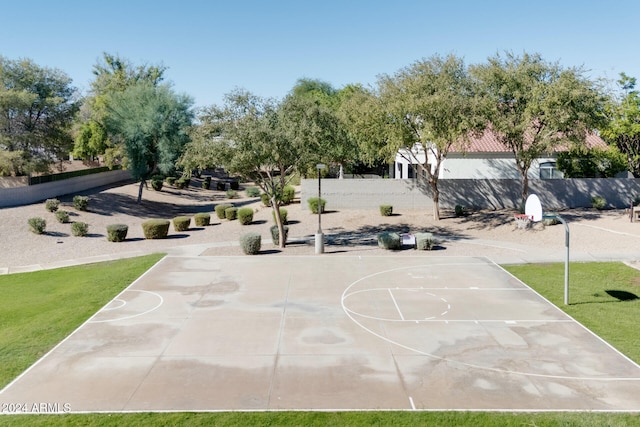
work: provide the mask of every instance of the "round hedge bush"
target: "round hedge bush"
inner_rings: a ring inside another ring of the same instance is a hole
[[[269,207],[271,206],[271,201],[269,196],[265,193],[264,193],[260,195],[261,201],[264,207]]]
[[[191,218],[187,216],[178,216],[173,219],[173,223],[174,229],[176,232],[181,231],[186,231],[190,228]]]
[[[80,237],[85,237],[88,233],[89,224],[82,222],[75,222],[71,224],[71,231],[73,236]]]
[[[225,211],[229,208],[234,206],[233,205],[225,203],[223,204],[216,205],[214,209],[218,218],[221,219],[225,219],[226,217]]]
[[[153,175],[151,179],[151,185],[154,191],[161,191],[163,186],[164,181],[164,177],[160,175]]]
[[[260,197],[260,189],[257,187],[249,187],[245,189],[245,193],[247,197],[252,197],[250,198],[256,197]]]
[[[391,216],[393,213],[393,206],[391,205],[380,205],[380,212],[382,216]]]
[[[283,205],[287,205],[292,203],[295,197],[295,189],[293,186],[287,185],[283,188],[282,195],[282,199],[281,201]]]
[[[277,225],[275,225],[270,228],[270,232],[272,237],[272,241],[274,245],[278,245],[279,243],[279,230]],[[284,240],[286,243],[288,236],[288,226],[283,226],[284,232]]]
[[[242,208],[238,209],[237,213],[238,219],[241,225],[248,225],[252,223],[253,221],[253,215],[254,213],[252,208],[244,207],[246,208]]]
[[[416,249],[421,250],[432,250],[436,244],[436,240],[434,238],[432,233],[415,233],[416,245]]]
[[[120,242],[125,241],[128,231],[128,226],[124,224],[112,224],[107,226],[107,240],[111,242]]]
[[[30,228],[31,231],[36,234],[42,234],[45,232],[46,228],[46,222],[43,218],[37,217],[33,217],[35,218],[29,218],[28,220],[28,224]]]
[[[252,232],[244,234],[240,238],[240,245],[244,253],[248,255],[253,255],[258,254],[261,248],[261,237],[259,234]]]
[[[391,250],[396,250],[401,248],[401,237],[398,233],[392,232],[383,232],[378,235],[378,246],[384,249]]]
[[[60,200],[53,198],[55,199],[47,199],[45,202],[45,206],[46,210],[50,212],[54,212],[58,210],[60,204]]]
[[[73,202],[74,208],[81,211],[86,211],[88,208],[89,198],[90,197],[77,195],[73,197]]]
[[[165,180],[167,184],[172,186],[174,185],[176,181],[176,177],[170,176],[171,177],[167,177]]]
[[[226,209],[225,210],[225,217],[226,219],[231,221],[236,219],[237,218],[237,214],[238,208],[234,207],[230,207]]]
[[[208,213],[196,213],[194,216],[194,221],[196,226],[206,226],[210,225],[210,214]]]
[[[317,197],[313,197],[308,199],[308,204],[310,209],[313,214],[318,214],[318,199]],[[326,199],[320,199],[320,204],[321,212],[325,212]]]
[[[162,219],[152,219],[146,221],[142,223],[143,232],[145,239],[159,239],[167,237],[170,225],[170,221]]]
[[[280,208],[279,210],[281,219],[283,224],[287,224],[288,211],[286,209]],[[276,221],[275,212],[276,211],[272,210],[272,216],[275,223]]]
[[[62,210],[57,210],[55,213],[56,219],[61,223],[68,223],[70,219],[69,214],[69,212]]]

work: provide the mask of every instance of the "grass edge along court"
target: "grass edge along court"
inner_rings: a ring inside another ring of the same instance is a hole
[[[127,286],[162,258],[162,253],[143,257],[29,273],[0,276],[0,290],[3,295],[0,305],[0,322],[3,332],[0,345],[0,383],[4,386],[68,335]],[[520,425],[615,426],[640,425],[640,415],[627,413],[550,412],[540,413],[454,412],[389,412],[385,411],[323,412],[282,412],[150,413],[71,414],[57,415],[2,415],[2,425],[144,425],[307,425],[417,425],[489,425],[512,426]],[[506,266],[507,270],[636,362],[640,360],[640,342],[634,339],[637,329],[640,282],[640,272],[622,263],[571,263],[570,278],[571,297],[569,306],[563,306],[563,264],[539,264]]]

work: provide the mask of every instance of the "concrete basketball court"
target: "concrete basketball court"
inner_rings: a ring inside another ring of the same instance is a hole
[[[48,403],[73,412],[98,411],[341,410],[545,410],[640,411],[640,368],[495,264],[483,257],[353,257],[345,256],[271,257],[267,256],[201,257],[166,257],[0,393],[0,402]]]

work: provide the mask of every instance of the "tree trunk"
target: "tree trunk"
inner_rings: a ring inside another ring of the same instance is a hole
[[[526,201],[528,194],[528,182],[529,180],[527,175],[529,174],[525,173],[523,175],[522,194],[522,201],[523,207],[526,202]]]
[[[439,221],[440,220],[439,209],[439,190],[437,186],[437,182],[432,182],[431,185],[432,190],[433,208],[433,217],[435,221]]]
[[[145,181],[143,178],[140,182],[139,188],[138,192],[137,203],[140,203],[141,201],[143,190],[143,186],[145,185]]]
[[[279,243],[278,241],[279,248],[285,248],[286,244],[284,229],[284,227],[280,213],[280,207],[279,202],[277,202],[275,195],[271,200],[272,208],[273,206],[275,218],[279,233]]]

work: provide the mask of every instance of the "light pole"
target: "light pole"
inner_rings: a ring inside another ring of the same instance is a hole
[[[322,231],[321,226],[321,215],[322,211],[321,196],[321,170],[325,168],[325,165],[321,163],[316,164],[316,168],[318,172],[318,201],[317,205],[318,213],[318,229],[315,235],[315,254],[320,254],[324,253],[324,240]]]

